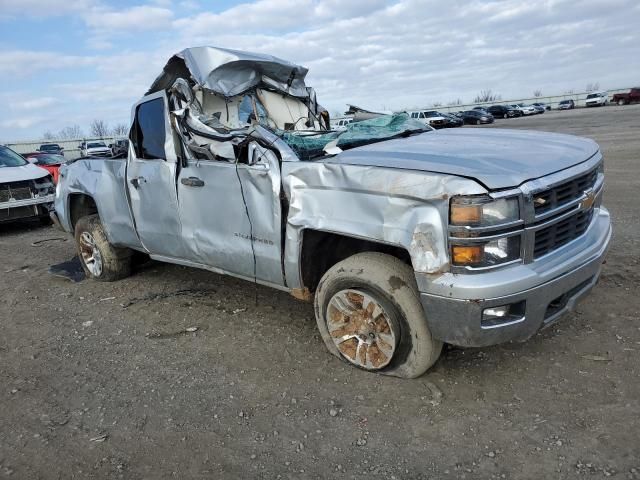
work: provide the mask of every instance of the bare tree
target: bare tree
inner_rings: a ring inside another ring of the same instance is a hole
[[[94,119],[90,124],[90,131],[91,135],[97,137],[101,138],[105,137],[109,135],[109,129],[108,124],[104,120]]]
[[[112,135],[115,136],[126,136],[128,133],[129,129],[127,125],[123,123],[120,123],[115,125],[112,129]]]
[[[83,137],[83,133],[81,129],[78,125],[73,125],[65,127],[59,132],[58,137],[61,139],[67,139],[71,140],[78,139]]]
[[[534,89],[533,96],[537,98],[542,96],[542,91],[540,89],[536,89],[535,91]]]
[[[52,140],[56,137],[54,133],[49,130],[48,130],[44,132],[42,136],[43,140]]]
[[[456,99],[451,101],[450,101],[446,104],[449,106],[453,106],[462,105],[462,100],[459,98]]]
[[[595,82],[593,83],[588,83],[586,87],[586,92],[590,92],[599,90],[600,86],[599,87],[599,82]]]
[[[574,89],[570,89],[565,92],[565,95],[573,95],[575,91]]]
[[[435,101],[437,102],[433,102],[432,106],[433,108],[437,108],[443,106],[443,103],[439,101]]]
[[[485,89],[480,92],[474,99],[474,103],[478,103],[491,102],[501,100],[501,96],[498,94],[494,94],[491,89]]]

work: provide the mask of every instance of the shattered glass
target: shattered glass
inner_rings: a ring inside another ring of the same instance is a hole
[[[324,149],[329,143],[337,140],[336,146],[343,150],[391,139],[434,130],[404,113],[391,115],[386,115],[371,119],[348,124],[345,131],[322,133],[296,132],[276,132],[294,151],[301,160],[308,160],[325,155]]]

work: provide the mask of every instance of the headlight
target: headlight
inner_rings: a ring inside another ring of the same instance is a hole
[[[451,245],[451,254],[452,264],[456,266],[480,267],[490,267],[520,259],[520,235],[505,237],[484,242],[469,244]]]
[[[450,224],[456,226],[465,226],[476,227],[493,226],[510,223],[519,220],[520,217],[519,212],[518,199],[514,197],[510,198],[494,199],[486,195],[479,196],[459,197],[452,198],[450,205]]]
[[[451,264],[456,267],[483,268],[496,266],[520,260],[521,256],[521,230],[513,231],[521,222],[518,196],[509,196],[495,199],[488,195],[454,197],[451,199],[449,220]]]

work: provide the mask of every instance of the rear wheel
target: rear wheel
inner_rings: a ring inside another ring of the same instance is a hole
[[[420,302],[413,270],[396,258],[385,254],[369,252],[355,255],[335,265],[325,273],[319,284],[315,297],[315,311],[318,328],[329,351],[348,363],[364,370],[406,378],[414,378],[420,376],[433,365],[440,355],[443,343],[433,338],[427,324],[424,311]]]
[[[506,113],[503,114],[503,119],[507,119],[508,118],[508,114]]]
[[[75,229],[75,237],[78,254],[83,268],[87,276],[98,281],[113,281],[130,276],[132,251],[131,249],[115,247],[109,243],[98,215],[83,216],[77,223]]]

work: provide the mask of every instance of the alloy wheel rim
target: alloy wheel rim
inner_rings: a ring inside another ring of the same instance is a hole
[[[385,367],[391,362],[397,346],[398,333],[384,308],[369,294],[359,290],[351,289],[346,289],[338,292],[330,299],[327,310],[326,321],[330,337],[343,357],[351,363],[368,370],[378,370]]]
[[[93,236],[88,232],[82,232],[79,243],[82,260],[88,270],[94,277],[98,277],[101,275],[103,267],[101,254],[96,245]]]

